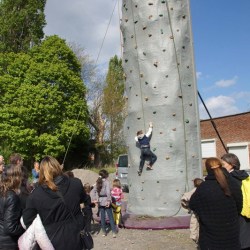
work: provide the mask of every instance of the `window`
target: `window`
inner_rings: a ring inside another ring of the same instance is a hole
[[[202,140],[201,143],[202,158],[215,157],[216,157],[216,146],[215,139],[211,139],[207,140]]]
[[[229,148],[229,153],[231,153],[235,154],[239,158],[241,165],[240,169],[245,170],[249,170],[249,152],[248,143],[230,143],[232,144],[227,144],[228,150]]]

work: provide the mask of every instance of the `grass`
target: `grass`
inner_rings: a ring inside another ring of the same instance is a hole
[[[101,168],[93,167],[88,169],[98,174],[101,169],[106,169],[104,170],[108,171],[109,174],[114,173],[116,172],[116,168],[113,166],[106,166]]]

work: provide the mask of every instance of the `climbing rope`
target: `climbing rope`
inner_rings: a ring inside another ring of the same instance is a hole
[[[145,121],[144,107],[143,103],[142,92],[141,69],[140,64],[138,50],[138,46],[136,30],[135,25],[136,21],[134,15],[133,7],[132,4],[132,0],[130,0],[131,9],[133,21],[133,25],[134,33],[135,44],[137,52],[136,57],[137,55],[138,70],[139,70],[138,74],[140,87],[141,99],[141,103],[143,118],[144,126],[144,130],[146,126]],[[182,106],[184,106],[183,99],[183,94],[182,83],[180,73],[180,69],[178,61],[177,52],[174,36],[172,24],[170,16],[170,12],[169,8],[168,1],[166,1],[166,6],[168,15],[168,19],[171,33],[171,36],[173,40],[173,42],[175,57],[177,69],[178,78],[179,80],[180,96],[182,104]],[[183,190],[187,191],[188,189],[188,176],[187,172],[188,172],[187,166],[188,162],[187,155],[187,148],[186,141],[187,137],[186,132],[187,134],[185,124],[184,127],[184,131],[185,151],[185,169],[186,173],[185,180],[185,189]],[[185,114],[184,116],[184,111],[182,108],[182,117],[183,123],[184,125]],[[177,212],[170,216],[174,216],[178,214],[181,208],[181,206],[180,205]]]
[[[184,107],[183,98],[182,81],[181,82],[180,70],[178,61],[177,52],[175,41],[172,24],[170,16],[170,11],[168,1],[166,1],[166,6],[168,14],[169,24],[170,25],[171,35],[173,40],[174,50],[176,62],[177,69],[179,82],[179,85],[181,97],[182,106]],[[184,138],[185,146],[184,144],[185,152],[185,170],[186,174],[185,179],[186,179],[185,184],[185,191],[189,190],[188,179],[188,170],[187,166],[188,162],[187,155],[187,148],[186,143],[187,139],[186,134],[186,129],[185,125],[184,126]],[[182,109],[182,116],[183,124],[186,124],[185,123],[184,118],[185,118],[184,111],[184,109]],[[181,208],[181,204],[177,212],[171,216],[174,216],[178,214]]]
[[[130,0],[130,2],[132,13],[133,23],[134,35],[136,50],[136,55],[137,59],[138,67],[139,72],[138,73],[140,89],[141,97],[141,101],[142,113],[143,119],[144,131],[146,130],[145,117],[143,101],[142,94],[142,88],[141,73],[140,74],[141,70],[139,59],[138,49],[137,38],[135,24],[134,13],[132,4],[132,0]]]
[[[113,16],[117,3],[119,0],[116,0],[116,1],[113,8],[109,21],[108,25],[106,29],[105,34],[102,41],[97,57],[96,61],[95,62],[96,65],[99,59],[100,54],[103,47],[104,41],[105,41],[108,30]]]
[[[108,24],[103,38],[102,41],[98,54],[96,59],[95,64],[97,64],[98,60],[104,44],[104,42],[106,38],[107,33],[112,19],[116,6],[119,0],[116,0],[116,1],[113,8]],[[78,113],[76,121],[73,128],[73,131],[70,137],[69,141],[64,157],[62,164],[63,165],[66,159],[71,142],[73,137],[76,132],[76,129],[75,129],[79,119],[80,114],[82,110],[84,103],[80,106],[80,108],[79,113]]]

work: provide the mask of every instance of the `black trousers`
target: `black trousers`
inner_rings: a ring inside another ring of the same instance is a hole
[[[157,160],[157,156],[151,151],[149,147],[147,148],[142,148],[141,150],[141,154],[140,159],[141,157],[139,169],[141,172],[143,169],[144,163],[145,165],[145,161],[147,158],[150,162],[151,167],[155,162]]]

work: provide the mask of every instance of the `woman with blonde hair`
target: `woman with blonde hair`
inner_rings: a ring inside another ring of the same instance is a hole
[[[218,158],[212,157],[206,160],[205,164],[208,174],[203,183],[199,187],[191,197],[189,205],[190,209],[194,211],[198,215],[199,219],[200,227],[199,246],[201,250],[206,250],[210,249],[217,250],[225,249],[230,250],[240,250],[238,216],[241,211],[242,203],[242,197],[240,187],[236,181],[223,169],[221,161]]]
[[[22,214],[21,202],[19,196],[22,177],[22,174],[20,166],[18,166],[11,164],[13,165],[5,166],[5,167],[0,177],[0,249],[9,250],[13,250],[18,249],[17,242],[19,237],[24,231],[20,223],[21,214]]]
[[[26,208],[23,214],[23,221],[26,227],[30,226],[38,214],[40,217],[46,232],[52,244],[55,249],[73,250],[82,250],[82,246],[80,240],[80,229],[84,229],[84,219],[81,212],[80,204],[85,202],[87,198],[80,180],[76,178],[70,178],[63,174],[62,168],[57,160],[51,156],[47,156],[40,162],[40,169],[38,185],[27,199]]]

